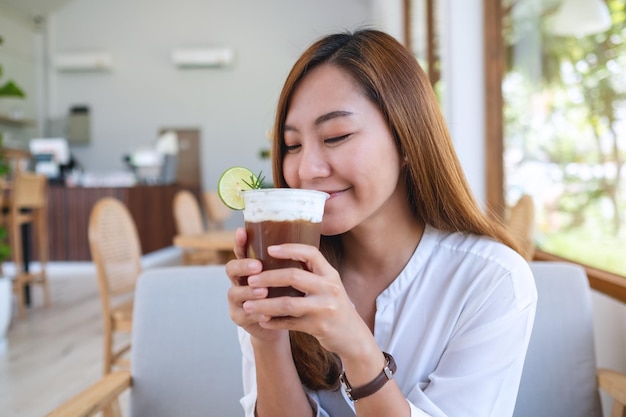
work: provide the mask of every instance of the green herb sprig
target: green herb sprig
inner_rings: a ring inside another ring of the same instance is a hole
[[[249,187],[253,190],[260,189],[262,188],[263,182],[265,180],[265,176],[262,175],[262,171],[261,170],[257,176],[251,175],[249,181],[243,180],[242,181]]]

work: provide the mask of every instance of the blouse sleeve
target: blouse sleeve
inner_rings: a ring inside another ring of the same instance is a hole
[[[245,417],[254,417],[255,413],[256,395],[257,390],[256,383],[256,374],[254,356],[253,350],[251,344],[249,334],[239,326],[238,331],[239,340],[242,353],[242,372],[244,396],[239,400],[243,408]]]

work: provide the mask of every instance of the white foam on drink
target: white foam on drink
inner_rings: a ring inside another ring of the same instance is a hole
[[[268,189],[243,191],[244,207],[243,213],[245,221],[251,222],[274,221],[285,221],[306,220],[314,223],[318,223],[322,221],[324,210],[324,205],[329,196],[329,194],[320,191],[284,188]]]

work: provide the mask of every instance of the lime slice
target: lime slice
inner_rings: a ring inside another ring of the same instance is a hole
[[[257,178],[249,169],[242,167],[236,166],[230,168],[223,172],[218,181],[217,189],[219,197],[225,205],[234,210],[242,210],[244,207],[242,192],[252,188],[247,184],[253,184]]]

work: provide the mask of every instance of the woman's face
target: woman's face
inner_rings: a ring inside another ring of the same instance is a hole
[[[386,223],[385,214],[393,213],[389,205],[406,203],[404,196],[397,196],[401,192],[398,186],[402,160],[382,114],[374,104],[364,96],[359,86],[346,72],[332,65],[322,65],[309,73],[294,91],[286,119],[284,140],[287,149],[283,162],[283,174],[288,185],[293,188],[315,189],[327,192],[330,196],[326,203],[321,234],[328,235],[342,234],[368,222]]]

